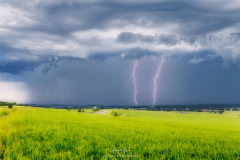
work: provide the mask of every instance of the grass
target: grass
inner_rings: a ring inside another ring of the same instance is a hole
[[[7,116],[10,112],[6,110],[2,110],[1,112],[0,110],[0,117],[3,116]]]
[[[0,117],[0,159],[97,159],[240,159],[240,121],[239,112],[226,112],[222,114],[206,113],[188,112],[188,114],[183,114],[179,112],[161,112],[129,110],[107,110],[110,112],[102,114],[79,113],[74,109],[69,110],[63,109],[50,109],[26,107],[20,107],[9,112],[8,116]],[[117,153],[122,157],[123,152],[112,152],[112,150],[122,150],[129,147],[130,151],[126,152],[127,155],[133,155],[133,157],[124,158],[120,157],[116,158],[112,157],[107,157]],[[111,111],[115,111],[122,114],[121,116],[111,116]]]

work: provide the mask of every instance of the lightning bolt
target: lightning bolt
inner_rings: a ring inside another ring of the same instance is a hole
[[[134,100],[137,107],[137,99],[136,101],[137,90],[136,83],[135,72],[138,62],[136,59],[135,65],[133,69],[132,76],[133,77],[135,90],[134,95]]]
[[[163,58],[162,61],[160,63],[156,76],[154,78],[154,95],[153,93],[154,98],[153,103],[153,107],[155,104],[156,99],[157,85],[157,80],[159,76],[159,74],[162,64],[164,60]]]

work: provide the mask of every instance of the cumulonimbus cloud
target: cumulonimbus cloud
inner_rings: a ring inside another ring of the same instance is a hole
[[[69,2],[63,1],[53,1],[49,2],[44,0],[26,1],[28,5],[19,8],[19,1],[11,1],[0,1],[3,14],[0,17],[0,35],[1,37],[0,44],[19,50],[23,50],[35,56],[50,56],[66,56],[82,58],[94,57],[107,57],[111,57],[112,53],[126,54],[132,54],[131,50],[135,49],[158,53],[165,52],[178,54],[198,52],[202,50],[215,50],[219,57],[237,60],[240,54],[239,49],[239,16],[240,6],[238,1],[233,0],[227,4],[223,1],[214,1],[209,3],[208,1],[195,2],[179,1],[160,1],[136,2],[124,1],[120,2],[104,1],[93,1],[89,2],[83,1],[73,1]]]

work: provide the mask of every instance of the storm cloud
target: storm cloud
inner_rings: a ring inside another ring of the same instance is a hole
[[[171,0],[151,1],[111,1],[105,0],[101,1],[95,0],[88,1],[66,0],[54,0],[50,1],[42,0],[25,0],[21,1],[13,0],[6,1],[0,0],[0,76],[6,80],[24,83],[34,89],[28,90],[34,97],[32,103],[36,102],[53,103],[63,97],[61,103],[70,102],[80,94],[85,99],[84,103],[95,103],[116,104],[131,104],[131,100],[127,97],[131,95],[131,89],[128,90],[129,95],[122,92],[118,85],[124,83],[131,75],[132,60],[138,60],[144,62],[148,62],[153,65],[150,60],[165,58],[170,62],[181,64],[201,70],[200,66],[211,63],[220,68],[233,70],[239,65],[240,57],[240,2],[236,0],[224,1],[209,1],[205,0],[199,1]],[[148,96],[143,97],[142,104],[149,104],[151,90],[143,87]],[[150,77],[154,75],[154,69],[149,66],[150,71],[146,71],[138,74],[149,73]],[[45,91],[51,95],[55,95],[55,98],[43,98]],[[82,92],[92,96],[96,98],[85,98]],[[61,95],[57,90],[62,87],[63,92],[68,94]],[[183,103],[189,100],[183,101],[175,97],[176,102]],[[143,83],[151,85],[149,78]],[[177,79],[174,83],[180,85],[181,80]],[[165,98],[170,101],[170,91]],[[67,77],[59,76],[60,73],[67,74]],[[178,88],[175,93],[185,90]],[[106,95],[100,95],[106,89]],[[56,90],[56,95],[49,92]],[[90,87],[85,87],[92,84],[94,90]],[[81,100],[76,100],[76,103],[81,103]],[[99,67],[99,71],[93,71]],[[89,75],[89,79],[83,79]],[[109,62],[115,61],[114,65]],[[115,68],[115,71],[108,68]],[[111,102],[107,96],[111,97]],[[96,68],[95,64],[100,65]]]
[[[106,52],[112,53],[124,50],[126,54],[133,48],[137,48],[154,52],[168,51],[178,53],[179,50],[186,53],[209,49],[213,49],[220,52],[223,51],[230,54],[230,59],[234,59],[239,56],[239,43],[237,33],[239,33],[239,1],[232,1],[228,3],[221,1],[203,1],[199,2],[177,1],[120,1],[88,1],[49,1],[24,1],[29,5],[23,6],[21,2],[13,1],[1,1],[1,11],[0,33],[1,39],[0,43],[3,48],[5,44],[13,49],[20,49],[36,55],[72,56],[73,57],[86,58],[95,54],[100,54]],[[219,52],[219,56],[226,57]],[[230,44],[229,39],[234,39]]]

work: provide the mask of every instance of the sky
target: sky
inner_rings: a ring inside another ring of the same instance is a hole
[[[240,11],[240,2],[236,0],[203,0],[199,1],[175,0],[117,0],[113,1],[107,0],[20,0],[0,0],[0,101],[8,101],[32,104],[101,105],[136,105],[134,99],[135,89],[134,85],[133,70],[136,60],[138,64],[134,73],[137,92],[136,97],[138,105],[152,105],[154,98],[154,80],[161,62],[164,58],[156,83],[156,100],[155,105],[184,104],[221,104],[231,103],[235,104],[240,102]]]

